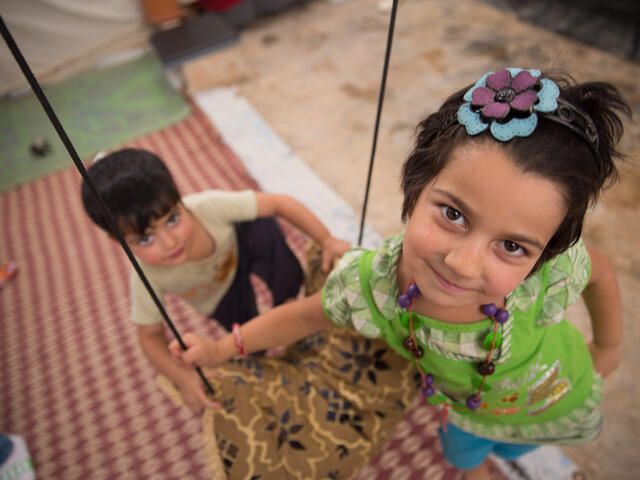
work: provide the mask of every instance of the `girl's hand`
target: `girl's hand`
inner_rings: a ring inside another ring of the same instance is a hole
[[[218,350],[216,341],[206,339],[192,333],[186,333],[182,338],[188,349],[183,350],[177,340],[173,340],[169,345],[169,349],[173,357],[178,363],[187,367],[200,366],[211,366],[221,362],[217,357]]]
[[[621,347],[620,345],[612,347],[606,347],[598,346],[595,342],[591,342],[589,346],[595,370],[602,375],[603,379],[606,377],[617,368],[621,361],[622,356]]]
[[[333,262],[340,259],[343,255],[352,246],[347,242],[332,236],[328,236],[323,242],[321,246],[322,250],[322,269],[325,274],[330,272],[333,266]]]
[[[205,408],[209,408],[216,409],[222,407],[219,403],[215,402],[208,398],[205,392],[206,387],[204,385],[198,374],[193,370],[189,371],[186,371],[180,382],[177,385],[184,403],[194,414],[198,415],[202,413]]]

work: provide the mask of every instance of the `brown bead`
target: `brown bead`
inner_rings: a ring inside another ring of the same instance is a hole
[[[424,353],[423,349],[421,347],[417,346],[412,350],[412,352],[413,356],[417,359],[419,359],[423,357]]]
[[[403,347],[407,350],[413,352],[413,350],[417,347],[415,343],[411,337],[408,337],[404,339],[403,343]]]
[[[493,374],[495,371],[495,365],[492,361],[484,361],[480,362],[477,367],[477,370],[479,374],[484,376]]]

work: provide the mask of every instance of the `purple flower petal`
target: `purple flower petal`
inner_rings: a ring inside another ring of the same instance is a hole
[[[519,94],[509,103],[511,107],[520,111],[529,111],[535,102],[537,98],[537,93],[533,91],[529,90]]]
[[[516,75],[513,79],[511,86],[516,92],[521,92],[528,88],[532,87],[536,83],[538,79],[532,75],[527,71],[523,70]]]
[[[510,86],[511,78],[511,73],[506,69],[502,70],[494,73],[486,77],[486,85],[493,89],[497,91],[504,87]]]
[[[480,86],[473,90],[472,95],[471,104],[474,105],[483,106],[488,104],[494,101],[495,92],[484,86]]]
[[[496,118],[500,119],[506,117],[510,110],[509,104],[496,102],[485,106],[482,110],[483,115],[488,118]]]

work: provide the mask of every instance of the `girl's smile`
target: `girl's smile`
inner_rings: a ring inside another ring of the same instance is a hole
[[[434,277],[441,285],[443,289],[449,291],[452,295],[463,294],[469,290],[460,286],[450,282],[440,275],[436,270],[432,268],[432,270]]]
[[[494,302],[499,304],[529,273],[565,215],[566,203],[560,190],[553,182],[534,174],[522,172],[497,145],[473,142],[462,146],[452,152],[450,159],[435,180],[422,191],[408,221],[398,268],[400,290],[404,292],[412,277],[423,294],[416,300],[415,309],[420,313],[446,321],[465,323],[483,318],[478,305]]]

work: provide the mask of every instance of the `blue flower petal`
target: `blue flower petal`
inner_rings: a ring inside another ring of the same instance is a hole
[[[492,122],[490,130],[494,138],[504,142],[510,140],[516,136],[525,137],[531,134],[535,129],[537,125],[537,115],[533,113],[526,118],[521,119],[515,118],[503,124],[496,122]]]
[[[535,110],[543,112],[553,112],[557,107],[557,99],[560,93],[558,86],[551,80],[545,78],[541,80],[542,88],[538,93],[539,102],[534,107]]]
[[[479,113],[474,113],[470,108],[470,103],[464,103],[458,110],[457,117],[460,124],[464,125],[468,134],[473,136],[485,130],[489,125],[483,122],[482,123]]]

